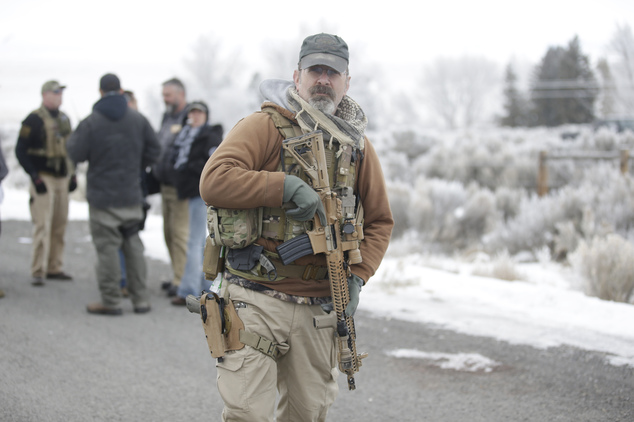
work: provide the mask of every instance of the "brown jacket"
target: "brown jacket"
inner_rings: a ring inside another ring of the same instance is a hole
[[[207,204],[222,208],[243,209],[258,207],[281,207],[285,174],[277,171],[280,163],[280,153],[284,139],[268,113],[257,112],[238,122],[206,164],[201,175],[200,184],[201,197]],[[376,271],[388,246],[393,225],[393,221],[383,175],[377,155],[371,143],[366,139],[363,159],[357,171],[355,193],[359,195],[363,203],[365,215],[364,226],[364,237],[360,248],[363,263],[351,266],[352,272],[367,282]],[[330,287],[327,280],[307,280],[286,278],[272,283],[258,281],[266,286],[287,294],[315,297],[330,296]],[[296,261],[297,265],[325,265],[325,257],[317,255],[304,257]],[[256,242],[273,252],[277,242],[261,238]],[[274,106],[284,116],[295,121],[293,113],[271,103],[265,104]]]

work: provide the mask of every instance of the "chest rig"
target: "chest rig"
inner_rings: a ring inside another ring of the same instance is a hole
[[[44,106],[32,112],[43,120],[45,139],[40,147],[30,148],[27,151],[28,155],[46,157],[47,166],[57,172],[61,172],[65,167],[70,168],[67,158],[66,144],[71,132],[71,125],[67,116],[60,111],[56,117],[52,116],[49,111]]]
[[[354,193],[357,167],[361,159],[361,151],[350,145],[342,145],[337,142],[333,142],[325,149],[328,174],[332,189],[342,201],[343,214],[344,218],[352,220],[357,217],[358,199]],[[312,221],[297,221],[287,216],[284,208],[263,207],[262,237],[275,240],[286,241],[303,234],[312,229]],[[268,113],[284,138],[289,139],[303,134],[300,127],[282,115],[273,107],[264,107],[262,111]],[[302,168],[291,155],[282,149],[280,163],[277,170],[297,177],[310,184],[309,179]]]

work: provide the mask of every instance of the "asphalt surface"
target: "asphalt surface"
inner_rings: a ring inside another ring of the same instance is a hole
[[[0,286],[7,295],[0,300],[0,421],[219,421],[222,404],[215,388],[216,369],[208,351],[198,316],[170,305],[160,288],[160,281],[168,278],[169,268],[165,263],[149,260],[149,282],[152,298],[152,312],[142,315],[133,314],[130,301],[123,302],[124,315],[117,318],[86,314],[85,305],[99,299],[94,273],[95,255],[86,222],[70,222],[66,236],[65,271],[75,276],[72,282],[50,281],[40,289],[30,285],[29,269],[30,253],[30,226],[28,222],[3,221],[0,239]],[[357,390],[348,392],[344,376],[339,377],[340,393],[329,414],[329,421],[367,422],[372,421],[488,422],[531,421],[634,421],[634,368],[608,366],[602,354],[565,347],[544,350],[512,345],[486,338],[462,335],[427,325],[382,319],[360,311],[356,318],[359,351],[370,352],[356,378]],[[388,352],[396,349],[414,349],[427,352],[455,353],[478,353],[501,364],[489,372],[466,372],[440,368],[427,360],[391,357]]]

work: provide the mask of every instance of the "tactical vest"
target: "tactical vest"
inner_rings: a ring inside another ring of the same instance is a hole
[[[328,174],[332,189],[342,201],[342,206],[344,218],[360,217],[358,222],[362,228],[362,212],[358,214],[358,199],[353,193],[356,177],[356,169],[362,157],[362,152],[354,149],[350,146],[342,146],[337,142],[333,142],[333,148],[325,148]],[[288,277],[308,279],[323,279],[327,277],[327,267],[290,265],[282,266],[277,254],[265,250],[261,253],[268,259],[261,259],[254,269],[250,271],[240,271],[227,265],[226,269],[232,273],[251,280],[272,281],[271,277],[272,271],[270,264],[270,259],[274,262],[276,269],[276,277]],[[259,234],[266,239],[285,241],[292,239],[313,229],[312,221],[298,221],[287,216],[284,208],[264,207],[261,210],[261,230]],[[263,107],[262,111],[268,113],[284,139],[292,138],[304,134],[299,126],[281,114],[273,106]],[[280,163],[277,170],[286,174],[294,175],[308,183],[309,178],[292,156],[282,150]]]
[[[70,121],[66,115],[60,110],[57,117],[53,117],[46,108],[43,106],[32,112],[41,118],[43,122],[45,134],[45,141],[41,148],[28,148],[27,153],[33,156],[46,157],[46,161],[47,167],[54,169],[57,174],[63,173],[64,165],[67,172],[70,173],[71,166],[67,158],[66,144],[71,133],[71,126]]]
[[[343,216],[354,215],[357,207],[357,201],[353,191],[355,183],[356,169],[360,156],[360,151],[354,149],[350,146],[343,146],[338,143],[333,143],[333,148],[326,148],[326,159],[329,179],[331,183],[331,188],[343,202]],[[311,229],[312,221],[302,222],[287,217],[284,208],[263,207],[262,234],[263,238],[286,241],[298,236]],[[302,135],[302,131],[299,126],[280,114],[274,107],[268,106],[261,110],[269,114],[282,136],[286,139]],[[308,183],[309,179],[301,167],[289,153],[283,153],[278,170],[286,174],[296,176]]]

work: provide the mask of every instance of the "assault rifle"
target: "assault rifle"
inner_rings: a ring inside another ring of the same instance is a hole
[[[314,218],[314,228],[305,234],[283,243],[276,248],[283,264],[287,265],[303,255],[323,253],[326,257],[333,304],[333,312],[337,321],[333,323],[338,337],[338,365],[341,372],[346,374],[349,390],[355,390],[354,374],[360,370],[361,361],[368,353],[357,354],[355,325],[352,316],[346,315],[345,310],[350,300],[349,296],[348,279],[350,275],[349,263],[360,263],[361,257],[358,247],[358,242],[362,237],[361,221],[356,213],[344,212],[350,208],[342,205],[352,198],[354,211],[354,200],[351,187],[343,190],[341,196],[331,190],[322,133],[321,131],[315,131],[298,137],[286,139],[283,143],[283,149],[292,155],[308,176],[313,188],[319,195],[324,206],[326,217],[326,224],[322,225],[320,218]],[[315,319],[314,324],[316,328],[323,328],[324,320]],[[343,153],[351,154],[351,147],[345,145]],[[343,254],[347,252],[348,262]]]

